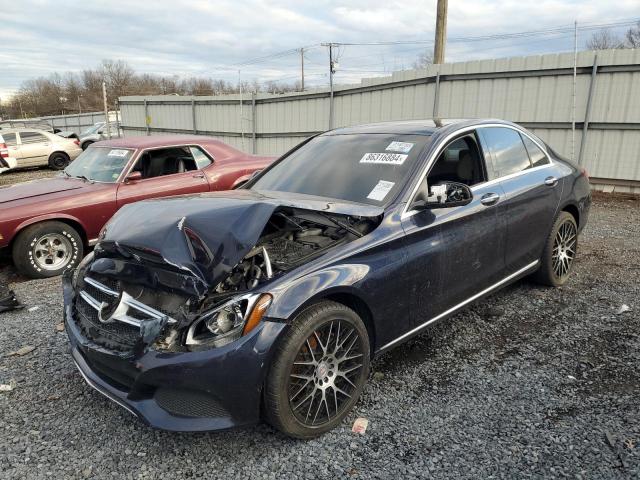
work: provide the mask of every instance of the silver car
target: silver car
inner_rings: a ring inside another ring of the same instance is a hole
[[[109,139],[109,130],[111,133],[111,138],[122,137],[122,131],[119,127],[119,124],[111,122],[108,130],[106,126],[105,122],[99,122],[80,133],[79,139],[82,150],[86,150],[87,147],[93,143],[103,140]]]
[[[64,138],[58,135],[41,130],[25,128],[17,129],[3,129],[0,133],[1,138],[6,150],[6,157],[15,160],[7,167],[3,165],[4,169],[48,165],[52,169],[59,170],[63,169],[82,152],[79,140],[75,139]]]

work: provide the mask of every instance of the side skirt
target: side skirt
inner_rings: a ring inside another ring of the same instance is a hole
[[[511,282],[515,281],[520,277],[530,272],[534,271],[539,264],[539,260],[537,260],[506,277],[500,281],[476,294],[442,313],[409,331],[381,347],[377,353],[381,353],[398,344],[408,340],[419,333],[432,323],[447,317],[453,314],[468,304],[479,298],[484,296]]]

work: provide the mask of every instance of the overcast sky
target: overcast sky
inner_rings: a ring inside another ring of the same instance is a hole
[[[129,1],[0,0],[0,97],[7,97],[25,80],[54,72],[77,71],[97,66],[102,59],[124,59],[139,72],[176,75],[200,75],[237,81],[239,64],[254,58],[321,42],[364,42],[410,40],[433,41],[436,0],[350,0],[339,2],[324,0],[209,0],[170,1],[166,0]],[[640,18],[639,0],[450,0],[447,36],[454,38],[534,30],[571,25],[575,19],[581,24],[612,22]],[[374,76],[410,66],[419,52],[432,49],[431,45],[401,45],[397,46],[347,46],[338,51],[340,65],[337,81],[346,84],[364,76]],[[572,33],[559,35],[478,42],[451,41],[447,48],[447,62],[572,50]],[[243,79],[294,81],[300,60],[295,54],[241,67]],[[326,49],[317,46],[307,51],[306,72],[308,85],[326,84]],[[580,39],[581,46],[590,34],[584,33]]]

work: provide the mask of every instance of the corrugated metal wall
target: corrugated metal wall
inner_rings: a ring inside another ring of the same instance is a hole
[[[27,121],[43,121],[55,128],[64,131],[71,131],[77,134],[81,133],[82,131],[98,122],[104,122],[104,112],[86,112],[88,113],[53,116],[30,118]],[[118,117],[119,119],[119,113],[113,112],[109,112],[110,121],[115,122]],[[14,119],[18,121],[21,119]]]
[[[580,52],[577,61],[575,137],[571,128],[573,105],[573,54],[561,54],[477,61],[431,66],[427,69],[398,72],[389,77],[362,80],[361,84],[336,87],[334,95],[334,127],[383,121],[434,118],[503,118],[523,124],[567,157],[581,160],[597,183],[612,186],[621,191],[640,191],[640,50],[609,50],[594,52]],[[240,96],[196,97],[158,96],[120,98],[123,128],[129,134],[194,133],[212,135],[245,151],[263,154],[281,154],[308,136],[329,129],[330,94],[326,89],[282,95],[257,94]],[[584,151],[581,146],[585,123],[588,123]]]

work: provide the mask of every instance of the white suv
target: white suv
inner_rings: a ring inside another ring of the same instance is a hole
[[[3,129],[0,133],[0,172],[15,168],[47,165],[51,168],[57,170],[63,169],[82,152],[78,139],[69,139],[41,130],[23,128],[25,129]]]

